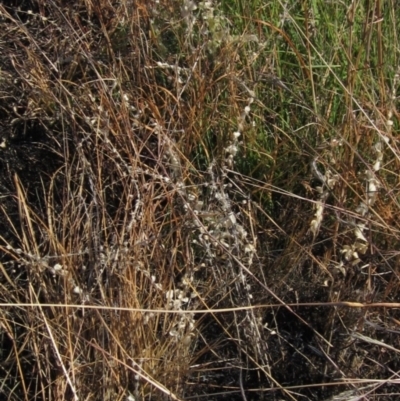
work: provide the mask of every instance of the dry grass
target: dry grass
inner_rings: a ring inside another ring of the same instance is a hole
[[[290,9],[271,4],[194,2],[188,1],[35,1],[12,6],[0,5],[2,57],[0,75],[1,150],[0,313],[0,392],[6,400],[262,400],[395,400],[399,378],[399,219],[399,152],[397,134],[397,67],[371,69],[364,80],[360,71],[369,63],[385,64],[383,53],[390,38],[394,54],[398,54],[394,4],[336,8],[336,12],[346,12],[349,24],[327,29],[325,40],[335,31],[333,51],[323,54],[315,32],[325,15],[314,6],[301,10],[304,26],[299,25],[297,1]],[[356,45],[362,18],[378,18],[366,24],[359,49]],[[381,13],[386,18],[383,30],[378,19]]]

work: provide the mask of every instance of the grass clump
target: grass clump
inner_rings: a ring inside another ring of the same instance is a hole
[[[399,71],[395,2],[354,2],[348,6],[341,2],[177,1],[34,1],[0,6],[1,34],[0,99],[0,190],[1,380],[0,393],[9,400],[221,400],[298,400],[396,399],[399,367],[398,315],[399,165],[397,106]]]

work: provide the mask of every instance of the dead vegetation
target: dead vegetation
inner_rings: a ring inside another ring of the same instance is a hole
[[[211,2],[78,0],[66,2],[38,0],[0,4],[0,47],[3,55],[0,62],[0,228],[0,337],[1,341],[0,392],[6,400],[288,400],[389,400],[398,397],[400,316],[398,311],[399,271],[399,150],[395,131],[398,73],[384,86],[392,89],[379,106],[362,103],[348,83],[344,95],[348,112],[341,127],[332,124],[331,108],[317,114],[317,96],[296,94],[275,76],[273,55],[266,65],[264,55],[272,39],[245,32],[236,36],[221,8]],[[296,90],[314,82],[299,48],[281,28],[255,20],[260,32],[265,28],[275,31],[292,51],[303,75]]]

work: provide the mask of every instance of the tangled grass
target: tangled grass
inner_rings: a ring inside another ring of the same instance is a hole
[[[399,70],[396,22],[400,15],[394,2],[317,2],[199,1],[27,0],[0,4],[1,31],[0,92],[0,225],[0,337],[1,341],[0,392],[6,400],[286,400],[389,400],[398,397],[399,367],[399,205],[398,90]]]

